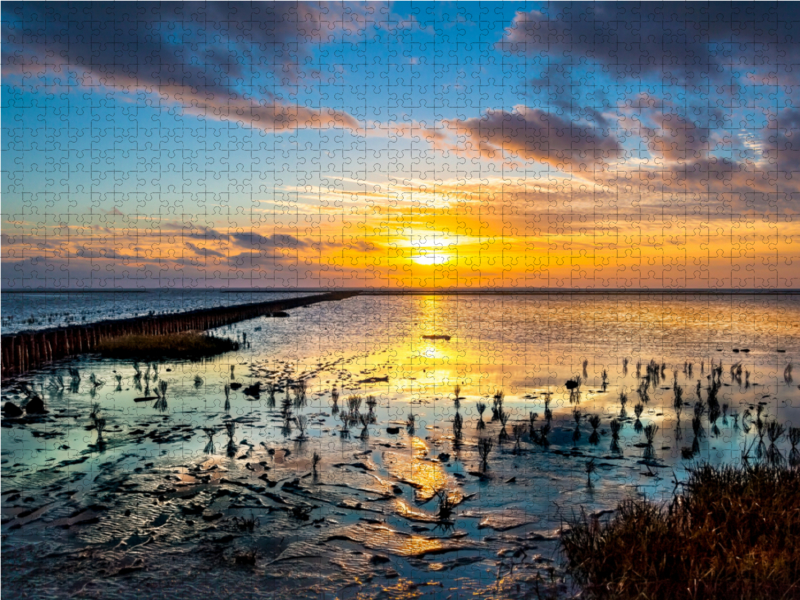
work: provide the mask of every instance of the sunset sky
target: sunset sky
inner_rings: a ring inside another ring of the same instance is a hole
[[[2,3],[2,284],[7,288],[197,287],[698,288],[791,288],[800,283],[800,4],[748,3],[183,3]]]

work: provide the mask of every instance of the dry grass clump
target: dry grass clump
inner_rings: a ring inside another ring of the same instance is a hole
[[[562,532],[562,545],[570,572],[585,589],[587,597],[602,598],[694,599],[707,598],[746,599],[800,597],[800,502],[800,469],[763,465],[736,467],[716,467],[704,465],[692,471],[683,493],[676,495],[668,506],[660,506],[645,500],[626,500],[619,505],[614,518],[604,524],[583,514]]]
[[[159,358],[174,359],[196,359],[211,356],[238,349],[240,344],[229,339],[213,337],[196,332],[187,332],[178,334],[158,335],[127,335],[104,340],[98,344],[97,351],[102,355],[109,358],[130,359],[134,358],[152,360]]]

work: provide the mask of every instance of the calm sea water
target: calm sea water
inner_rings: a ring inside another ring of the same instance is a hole
[[[120,291],[111,292],[65,293],[54,292],[50,293],[2,293],[2,333],[12,333],[25,330],[35,330],[74,324],[81,324],[110,319],[119,319],[156,314],[166,314],[198,309],[288,298],[309,294],[289,292],[233,292],[208,290],[160,289],[142,292]]]
[[[23,581],[37,591],[89,581],[94,594],[134,595],[146,585],[167,595],[188,574],[199,591],[238,584],[244,576],[291,597],[342,597],[351,594],[437,597],[455,587],[473,594],[509,598],[538,575],[566,596],[570,582],[560,583],[557,532],[564,519],[580,510],[599,514],[634,494],[665,501],[697,462],[738,463],[746,451],[756,461],[759,437],[754,422],[760,407],[762,419],[800,427],[800,389],[787,366],[800,360],[800,295],[641,296],[363,296],[293,310],[289,319],[258,318],[213,332],[248,342],[240,351],[202,362],[164,362],[137,378],[131,362],[82,357],[3,384],[3,401],[24,402],[23,382],[44,397],[49,415],[29,422],[3,421],[2,450],[4,552],[19,552],[4,562],[3,585],[13,590]],[[723,366],[718,398],[724,412],[712,420],[704,414],[699,435],[690,427],[695,403],[707,403],[710,369]],[[502,424],[486,410],[479,430],[478,402],[490,404],[497,390],[504,391],[508,439],[501,439]],[[527,428],[532,411],[541,426],[547,408],[553,412],[548,449],[532,443]],[[439,491],[459,503],[449,524],[436,522]],[[101,552],[105,561],[76,572],[69,553]],[[638,394],[649,362],[659,364],[659,381],[650,381],[645,402]],[[477,456],[477,440],[485,436],[495,442],[484,472]],[[341,420],[351,394],[361,394],[360,419]],[[161,381],[167,382],[167,403],[134,401],[151,395]],[[101,445],[90,418],[93,405],[107,421]],[[38,543],[40,567],[32,578],[25,549]],[[640,424],[659,427],[649,448],[634,412],[641,402]],[[298,403],[290,386],[302,378],[307,384],[307,401]],[[254,515],[260,522],[253,531],[239,529],[234,518]],[[242,572],[236,557],[253,550],[256,563]],[[564,383],[576,375],[583,379],[579,395],[571,396]],[[137,564],[122,588],[110,574]],[[618,449],[611,444],[610,421],[622,422]],[[598,468],[589,485],[584,465],[593,458]],[[78,368],[82,378],[72,388],[66,367]],[[262,383],[260,398],[245,393],[246,387]],[[776,443],[784,457],[791,449],[785,436]],[[675,410],[675,386],[683,390],[683,405]],[[519,447],[513,442],[513,425],[522,425]],[[454,437],[454,422],[464,421],[461,440]],[[271,382],[277,386],[274,403],[264,388]],[[590,415],[600,417],[595,440]],[[377,405],[369,411],[364,399],[372,394]],[[321,456],[316,476],[312,467],[314,453]],[[226,404],[225,385],[237,385]],[[341,394],[336,408],[331,402],[334,388]]]

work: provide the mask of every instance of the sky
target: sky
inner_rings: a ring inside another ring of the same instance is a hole
[[[800,3],[473,3],[3,2],[1,99],[2,289],[201,288],[582,288],[791,288],[800,286],[800,106]]]

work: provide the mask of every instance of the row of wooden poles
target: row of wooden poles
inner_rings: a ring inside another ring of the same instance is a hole
[[[3,376],[23,373],[61,358],[94,351],[103,340],[131,334],[148,335],[163,335],[189,331],[200,331],[224,326],[241,321],[320,302],[340,300],[358,294],[354,292],[332,292],[311,296],[248,304],[195,310],[182,313],[103,321],[91,324],[70,326],[2,335],[1,342]]]

